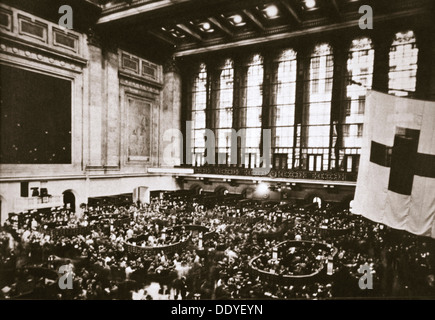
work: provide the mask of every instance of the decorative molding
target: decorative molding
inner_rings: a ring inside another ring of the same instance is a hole
[[[2,7],[0,7],[0,28],[2,28],[7,31],[12,32],[13,24],[13,14],[11,10],[8,10]],[[2,22],[6,22],[6,24],[5,24]]]
[[[161,90],[163,87],[163,85],[159,83],[153,82],[121,71],[119,71],[118,74],[120,82],[120,84],[124,86],[133,88],[147,92],[157,95],[159,95]]]
[[[120,170],[120,166],[118,165],[105,165],[102,167],[106,170],[114,170],[118,171]]]
[[[146,83],[146,84],[160,88],[162,88],[163,84],[162,66],[151,62],[140,57],[121,50],[118,51],[119,61],[119,72],[125,77],[130,77],[139,81]]]
[[[97,47],[101,47],[101,43],[102,43],[100,36],[96,33],[94,29],[90,28],[89,28],[87,33],[86,34],[87,41],[88,45],[92,45]]]
[[[178,67],[177,62],[175,59],[175,57],[171,57],[173,58],[167,60],[164,65],[163,68],[163,72],[166,73],[180,73],[180,71]]]
[[[6,54],[17,57],[42,63],[67,70],[79,73],[83,72],[83,67],[87,65],[87,60],[74,58],[69,57],[46,51],[33,46],[29,46],[24,44],[12,41],[6,41],[8,40],[2,37],[2,42],[0,45],[0,54]]]
[[[95,173],[98,171],[105,172],[105,167],[101,166],[86,166],[86,171],[93,171],[92,173],[84,174],[59,175],[29,176],[22,176],[0,177],[0,183],[18,183],[24,181],[40,181],[73,180],[86,180],[87,178],[92,179],[104,179],[117,178],[115,179],[123,178],[127,179],[129,178],[148,177],[152,177],[167,176],[172,174],[154,173],[142,173],[137,172],[127,173],[103,173],[99,174]],[[119,171],[118,167],[112,166],[114,167],[106,167],[110,169],[114,171]]]
[[[75,54],[79,54],[79,38],[78,36],[74,34],[70,34],[61,29],[53,27],[52,30],[53,46],[62,48],[66,50],[68,50]]]
[[[59,53],[73,56],[78,58],[82,58],[83,50],[82,45],[83,35],[73,30],[62,30],[59,25],[24,11],[2,4],[0,4],[0,13],[2,17],[2,22],[0,25],[0,34],[4,37],[10,38],[18,42],[25,42],[45,49],[49,51],[54,51]]]
[[[88,171],[103,171],[105,170],[103,165],[86,165],[85,170]]]
[[[150,156],[128,156],[128,160],[129,162],[134,161],[142,161],[149,162],[150,160]]]

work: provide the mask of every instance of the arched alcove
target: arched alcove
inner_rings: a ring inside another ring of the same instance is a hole
[[[66,208],[68,207],[68,204],[72,212],[76,212],[76,197],[73,191],[71,190],[66,190],[62,193],[63,195],[63,201]]]

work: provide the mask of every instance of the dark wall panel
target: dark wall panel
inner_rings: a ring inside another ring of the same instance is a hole
[[[1,112],[0,131],[0,163],[9,164],[66,164],[71,163],[71,82],[69,81],[8,66],[0,65],[0,108]]]

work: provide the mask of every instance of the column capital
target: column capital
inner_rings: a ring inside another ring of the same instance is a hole
[[[172,57],[165,61],[165,62],[163,66],[163,72],[166,73],[180,73],[180,72],[177,61],[176,60],[174,57]]]
[[[87,43],[94,46],[101,47],[101,37],[97,34],[93,28],[89,28],[87,32],[86,31],[87,39]]]

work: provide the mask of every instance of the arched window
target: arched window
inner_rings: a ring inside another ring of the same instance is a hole
[[[192,126],[193,134],[192,132],[193,160],[193,164],[198,165],[204,164],[205,139],[204,137],[206,125],[206,116],[207,94],[207,70],[205,64],[201,64],[198,72],[195,76],[192,95]]]
[[[272,126],[272,135],[274,138],[274,168],[292,168],[293,158],[293,148],[294,134],[295,112],[296,88],[297,62],[296,57],[296,51],[289,49],[282,52],[276,62],[276,72],[273,85]]]
[[[390,49],[389,58],[389,93],[399,96],[407,96],[415,92],[416,86],[416,79],[418,64],[417,66],[418,58],[418,50],[414,33],[413,31],[409,31],[403,32],[396,33],[395,38]]]
[[[245,157],[244,162],[246,167],[258,167],[260,163],[260,145],[262,120],[262,113],[263,87],[263,76],[264,72],[263,67],[263,59],[259,54],[255,54],[248,65],[246,84],[246,104],[244,110],[244,126],[241,127],[246,129],[246,140]]]
[[[340,168],[348,172],[357,171],[358,159],[361,147],[365,106],[366,90],[372,88],[374,59],[374,51],[371,39],[367,38],[359,38],[352,41],[348,54],[347,65],[346,90],[346,98],[342,115],[342,149],[340,153]]]
[[[304,108],[304,140],[302,146],[302,156],[305,160],[304,167],[312,171],[328,170],[329,166],[330,129],[331,113],[331,106],[333,75],[333,60],[332,49],[329,44],[324,43],[316,46],[313,51],[310,58],[309,79],[306,85],[306,102]]]
[[[227,163],[230,158],[231,144],[231,131],[233,123],[233,93],[234,73],[233,60],[227,59],[220,70],[219,85],[219,91],[217,95],[216,118],[216,129],[215,133],[217,139],[216,146],[219,154],[225,155],[225,163]]]

